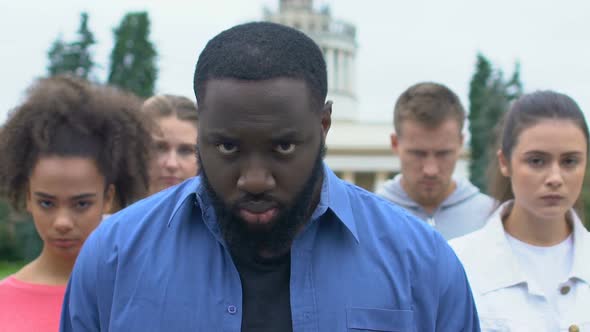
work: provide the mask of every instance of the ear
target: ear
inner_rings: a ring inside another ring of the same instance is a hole
[[[393,131],[390,135],[390,144],[392,149],[395,154],[398,154],[399,152],[399,136],[394,132]]]
[[[327,101],[323,107],[321,111],[321,121],[322,133],[324,141],[325,141],[329,130],[331,126],[331,121],[332,105],[332,101]]]
[[[510,167],[509,162],[506,158],[501,150],[498,150],[496,154],[497,155],[498,163],[501,174],[505,176],[506,177],[510,177]]]
[[[106,214],[114,212],[111,210],[113,206],[115,193],[115,188],[114,184],[110,184],[105,192],[103,208],[103,214]]]
[[[460,146],[463,147],[464,141],[464,134],[462,133],[460,133]],[[462,148],[458,151],[462,151],[463,150]]]

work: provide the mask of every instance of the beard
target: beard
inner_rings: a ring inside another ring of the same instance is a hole
[[[279,213],[267,228],[249,227],[247,222],[239,216],[237,212],[241,203],[260,200],[265,201],[275,201],[272,197],[268,197],[265,193],[257,195],[246,193],[236,202],[230,205],[226,204],[222,198],[213,189],[208,179],[206,169],[203,167],[199,152],[198,161],[202,185],[215,211],[222,235],[233,255],[262,258],[261,253],[265,256],[278,256],[288,251],[297,233],[308,221],[313,211],[312,202],[317,184],[323,177],[323,160],[326,150],[324,141],[322,141],[311,172],[303,187],[288,207],[283,204],[278,205]]]

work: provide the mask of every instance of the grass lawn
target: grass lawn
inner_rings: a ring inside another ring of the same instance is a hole
[[[12,262],[0,261],[0,280],[9,275],[15,272],[21,268],[24,264],[23,262]]]

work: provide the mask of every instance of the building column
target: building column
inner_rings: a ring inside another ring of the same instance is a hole
[[[384,171],[377,171],[376,174],[374,183],[374,187],[373,191],[375,192],[388,180],[387,175],[388,177],[388,173]]]
[[[347,65],[346,60],[346,53],[343,49],[338,52],[339,76],[339,85],[338,83],[339,90],[344,91],[347,89],[346,84],[347,78],[348,80],[346,67]]]
[[[335,85],[334,78],[335,71],[334,64],[334,50],[331,48],[326,48],[325,57],[327,70],[328,86],[329,90],[334,89],[334,83]]]
[[[333,85],[332,90],[336,91],[340,90],[341,86],[340,81],[341,83],[341,72],[340,68],[341,64],[340,56],[340,52],[338,49],[334,49],[332,55],[333,53]]]
[[[343,80],[342,89],[346,92],[350,92],[350,53],[346,51],[342,53],[342,70],[343,76],[342,74]]]
[[[342,171],[342,179],[353,184],[355,183],[355,175],[353,171]]]
[[[355,85],[357,77],[356,68],[356,56],[354,52],[351,52],[350,55],[349,75],[350,79],[349,90],[352,96],[356,96],[356,85]]]

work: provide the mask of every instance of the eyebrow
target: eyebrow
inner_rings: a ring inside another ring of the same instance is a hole
[[[534,154],[546,155],[550,155],[551,153],[545,151],[537,150],[530,150],[532,151],[527,151],[524,153],[525,155]],[[560,155],[573,155],[582,154],[585,152],[581,151],[568,151],[566,152],[560,153]]]
[[[197,145],[198,144],[188,143],[181,143],[177,145],[182,148],[187,148],[196,149]]]
[[[285,128],[283,129],[279,129],[273,130],[271,137],[272,140],[277,140],[295,138],[303,136],[303,131],[292,128]],[[223,130],[215,129],[217,130],[203,131],[203,137],[215,140],[223,139],[236,140],[238,139],[238,136]]]
[[[289,128],[285,129],[279,130],[277,132],[273,132],[271,139],[274,140],[289,139],[293,139],[298,138],[303,136],[303,133],[299,130]]]
[[[210,130],[212,131],[203,130],[202,133],[203,137],[214,140],[227,139],[235,139],[236,136],[231,134],[224,130]]]
[[[77,200],[87,198],[92,198],[97,196],[97,194],[93,193],[82,193],[84,194],[77,195],[70,198],[70,199]],[[43,198],[50,199],[55,199],[56,197],[52,195],[41,192],[34,192],[33,194],[36,196]]]

